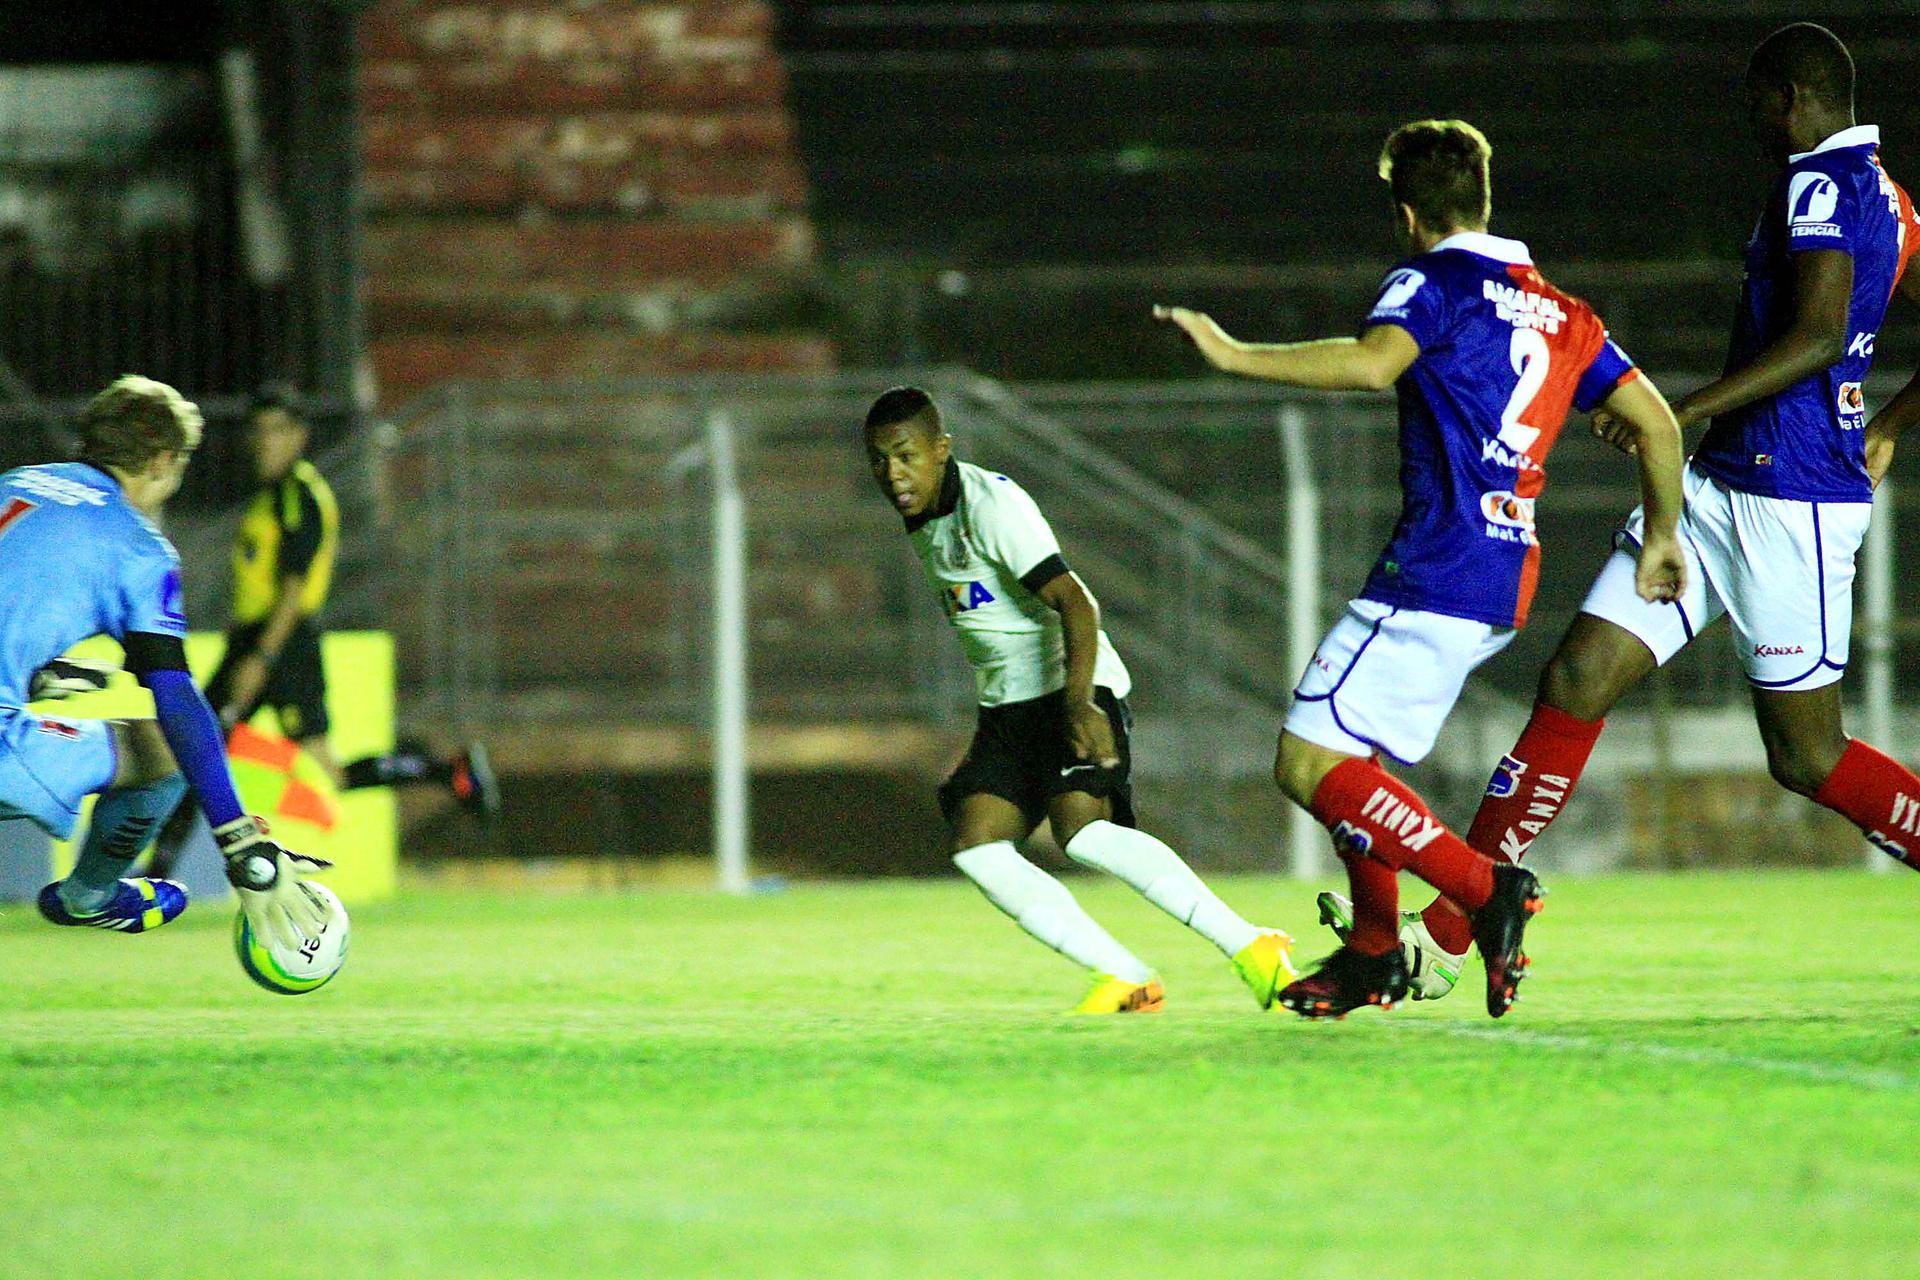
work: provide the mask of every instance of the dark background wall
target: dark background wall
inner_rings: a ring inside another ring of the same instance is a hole
[[[1170,289],[1218,310],[1224,320],[1278,335],[1353,324],[1392,252],[1375,158],[1386,132],[1410,118],[1460,116],[1481,125],[1495,144],[1495,232],[1528,240],[1548,272],[1603,307],[1622,339],[1656,368],[1718,364],[1738,258],[1770,175],[1747,135],[1739,89],[1747,54],[1766,32],[1788,19],[1823,19],[1848,41],[1860,68],[1860,120],[1882,125],[1890,171],[1920,183],[1920,100],[1908,91],[1915,4],[1384,3],[1055,3],[1049,4],[782,3],[778,8],[824,259],[837,267],[850,356],[958,359],[1012,377],[1179,376],[1193,371],[1185,353],[1140,322],[1144,305]],[[1911,350],[1896,336],[1881,351]]]

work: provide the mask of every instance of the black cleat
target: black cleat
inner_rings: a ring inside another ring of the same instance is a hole
[[[484,822],[490,823],[498,816],[501,805],[499,786],[484,745],[477,741],[469,744],[465,751],[453,759],[450,786],[457,801]]]
[[[1471,915],[1473,935],[1485,965],[1489,1016],[1499,1019],[1512,1007],[1529,962],[1522,950],[1523,933],[1532,916],[1542,910],[1545,891],[1531,871],[1516,865],[1501,863],[1493,868],[1493,893],[1487,903]]]
[[[1379,956],[1368,956],[1344,946],[1325,958],[1313,973],[1288,985],[1277,995],[1277,1003],[1305,1018],[1339,1018],[1354,1009],[1374,1005],[1389,1009],[1408,993],[1410,980],[1403,949],[1397,946]]]

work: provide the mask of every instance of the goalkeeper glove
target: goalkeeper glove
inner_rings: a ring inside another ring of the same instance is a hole
[[[28,702],[55,700],[106,689],[115,667],[112,663],[60,658],[35,671],[30,679]]]
[[[242,907],[256,936],[290,950],[297,950],[303,941],[319,937],[326,922],[326,902],[305,888],[302,881],[331,868],[332,862],[291,852],[269,839],[262,819],[245,816],[214,829],[212,833],[224,858],[228,879],[237,891]]]

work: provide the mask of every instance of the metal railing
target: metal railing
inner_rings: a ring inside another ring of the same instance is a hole
[[[936,396],[962,457],[1016,477],[1048,513],[1068,558],[1099,594],[1108,628],[1135,674],[1142,786],[1156,789],[1160,825],[1204,860],[1311,868],[1323,838],[1307,823],[1284,839],[1266,775],[1274,734],[1308,650],[1362,580],[1398,512],[1398,453],[1390,399],[1316,396],[1227,383],[1012,388],[961,369],[820,375],[685,377],[557,386],[534,383],[452,384],[415,403],[392,424],[389,572],[409,710],[469,731],[579,724],[676,725],[712,735],[748,700],[755,726],[913,722],[965,731],[972,685],[893,516],[866,474],[857,428],[872,397],[889,384],[914,380]],[[1731,768],[1765,781],[1738,669],[1710,636],[1627,701],[1556,844],[1571,864],[1612,865],[1632,846],[1684,847],[1671,816],[1682,777]],[[1571,435],[1556,453],[1541,518],[1549,557],[1533,628],[1478,675],[1417,782],[1452,819],[1469,812],[1488,768],[1522,723],[1538,671],[1635,497],[1631,468],[1611,452]],[[1897,674],[1920,661],[1911,632],[1892,618],[1895,563],[1920,530],[1886,512],[1863,562],[1860,723],[1896,751],[1907,747],[1893,703]],[[743,597],[730,607],[715,543],[717,441],[732,445],[745,534],[719,540],[744,552]],[[744,678],[729,683],[727,635],[738,635]]]

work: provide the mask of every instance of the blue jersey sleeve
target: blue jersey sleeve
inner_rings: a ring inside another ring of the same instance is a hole
[[[1589,412],[1603,403],[1613,391],[1635,371],[1635,364],[1618,345],[1609,338],[1603,344],[1578,381],[1573,398],[1573,405],[1579,412]]]
[[[1380,293],[1362,328],[1386,324],[1395,325],[1407,331],[1421,349],[1425,350],[1436,344],[1444,335],[1448,321],[1446,302],[1441,285],[1415,266],[1402,266],[1390,272],[1382,282]]]
[[[1786,185],[1786,211],[1787,245],[1789,252],[1831,250],[1853,253],[1860,220],[1859,200],[1852,185],[1816,168],[1804,168],[1790,172]]]
[[[116,639],[123,640],[128,633],[139,632],[184,637],[187,629],[179,562],[166,545],[156,539],[152,547],[134,558],[122,577],[119,622],[113,633]]]

